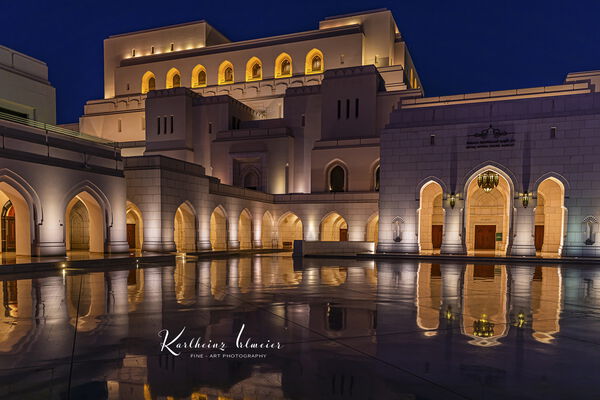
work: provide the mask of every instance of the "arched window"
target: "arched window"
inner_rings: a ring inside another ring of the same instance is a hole
[[[344,169],[341,165],[336,165],[330,170],[329,175],[329,188],[330,192],[342,192],[346,190],[346,173]]]
[[[379,191],[380,189],[380,166],[378,165],[375,170],[374,179],[374,189],[375,191]]]
[[[306,56],[305,69],[305,74],[313,74],[322,73],[324,70],[324,59],[323,54],[320,50],[316,49],[312,49]]]
[[[259,178],[258,174],[254,171],[249,171],[244,177],[243,184],[246,189],[258,190],[259,188]]]
[[[207,78],[206,71],[205,67],[201,65],[198,65],[193,69],[192,74],[192,88],[203,87],[207,86]]]
[[[168,72],[166,78],[166,88],[170,89],[171,88],[180,87],[181,85],[181,79],[179,71],[175,68],[171,68]]]
[[[156,90],[156,85],[155,76],[152,72],[148,71],[142,76],[141,93],[143,94],[147,93],[152,90]]]
[[[247,63],[246,68],[246,81],[254,81],[262,79],[262,64],[260,60],[256,57],[252,57]]]
[[[275,78],[279,78],[288,77],[292,76],[292,60],[289,55],[285,53],[281,53],[277,58],[275,62]]]
[[[233,65],[230,61],[225,61],[220,64],[219,71],[218,82],[220,85],[225,84],[230,84],[234,82],[234,76]]]

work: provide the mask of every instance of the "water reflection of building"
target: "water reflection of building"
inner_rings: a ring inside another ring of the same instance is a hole
[[[454,328],[460,328],[462,342],[480,345],[502,344],[514,332],[529,332],[528,337],[542,346],[553,342],[561,328],[560,320],[564,301],[598,305],[598,276],[593,270],[565,270],[552,266],[502,266],[414,263],[410,262],[367,264],[352,261],[325,266],[305,258],[302,269],[295,269],[289,257],[252,257],[186,263],[181,260],[173,267],[149,268],[0,281],[4,311],[0,317],[0,363],[6,367],[0,375],[0,382],[15,381],[15,374],[34,357],[45,367],[52,368],[57,361],[68,365],[74,331],[77,327],[77,359],[94,360],[92,368],[74,372],[73,388],[83,387],[90,381],[101,383],[111,399],[154,399],[168,396],[214,400],[220,397],[238,400],[248,396],[258,398],[343,398],[353,386],[354,396],[368,395],[368,389],[376,384],[384,399],[394,378],[368,364],[365,356],[381,356],[396,351],[386,339],[391,332],[420,330],[419,341],[433,341],[451,337]],[[157,351],[157,332],[164,327],[179,328],[183,322],[190,335],[216,339],[232,337],[243,322],[253,337],[274,336],[295,344],[286,351],[262,361],[207,362],[170,356]],[[67,381],[67,370],[57,368],[54,376],[39,374],[19,375],[19,387],[26,393],[46,397],[37,389],[50,379]],[[332,340],[343,338],[361,338],[360,354],[344,348]],[[479,323],[484,316],[489,325]]]

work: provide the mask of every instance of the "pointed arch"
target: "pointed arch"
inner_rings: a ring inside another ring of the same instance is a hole
[[[263,248],[273,248],[277,246],[273,239],[274,237],[274,220],[272,215],[268,210],[263,213],[261,225],[261,242]]]
[[[278,238],[278,246],[281,248],[293,248],[294,240],[303,240],[303,224],[301,219],[296,214],[291,211],[288,211],[281,216],[277,222]]]
[[[141,250],[143,245],[143,231],[143,223],[142,212],[132,201],[126,200],[126,213],[127,235],[128,244],[130,249]]]
[[[234,83],[235,78],[234,75],[234,69],[233,65],[230,61],[226,60],[220,64],[218,71],[218,84],[221,85],[230,84]]]
[[[464,214],[465,228],[465,241],[468,254],[477,251],[490,251],[496,254],[506,254],[511,244],[512,236],[512,211],[514,202],[515,184],[511,177],[511,174],[493,164],[484,164],[484,166],[472,170],[465,183],[465,210]],[[499,175],[499,185],[489,192],[479,189],[477,182],[477,177],[488,170]]]
[[[251,57],[246,64],[246,82],[262,80],[263,74],[262,64],[261,60],[257,57]]]
[[[248,209],[244,208],[240,213],[238,220],[238,240],[240,244],[240,249],[252,249],[252,215]]]
[[[192,204],[186,200],[176,209],[174,217],[174,239],[177,252],[192,252],[196,250],[196,230],[197,222],[196,224],[197,214]]]
[[[433,251],[440,248],[442,239],[444,216],[444,211],[442,206],[443,196],[443,189],[437,181],[430,180],[421,187],[419,195],[419,206],[418,215],[419,219],[418,236],[419,250],[429,252]]]
[[[181,75],[178,69],[177,69],[173,67],[167,72],[166,79],[166,87],[167,89],[179,87],[181,86]]]
[[[66,250],[87,250],[93,253],[102,253],[105,251],[106,229],[106,215],[104,207],[98,199],[101,197],[87,189],[72,196],[66,206],[64,216],[65,240]]]
[[[290,55],[284,52],[277,57],[275,61],[275,78],[291,77],[293,73],[292,66],[292,59]]]
[[[211,246],[213,251],[226,250],[227,248],[228,226],[227,227],[228,222],[227,213],[225,209],[222,205],[217,205],[213,210],[211,214],[210,221],[210,238]]]
[[[305,67],[305,74],[309,75],[310,74],[318,74],[324,72],[324,59],[322,51],[316,48],[314,48],[308,52],[306,56]]]
[[[148,92],[156,89],[156,79],[154,73],[150,71],[146,71],[143,75],[142,77],[141,84],[141,93],[144,94],[148,93]]]
[[[324,216],[321,220],[319,237],[321,241],[348,241],[348,225],[345,218],[342,215],[335,211],[331,211]]]
[[[565,200],[565,189],[562,181],[552,176],[543,180],[536,188],[538,202],[535,211],[535,231],[537,248],[542,254],[561,255],[564,242],[566,213]],[[541,247],[540,249],[539,242],[541,242]]]
[[[207,85],[207,74],[206,69],[203,65],[199,64],[192,69],[191,84],[192,88],[206,87]]]
[[[348,167],[346,163],[340,159],[336,158],[328,163],[325,168],[325,173],[326,191],[331,192],[341,192],[348,191]]]
[[[371,242],[378,243],[379,221],[379,212],[375,211],[369,218],[367,222],[366,229],[365,240]]]

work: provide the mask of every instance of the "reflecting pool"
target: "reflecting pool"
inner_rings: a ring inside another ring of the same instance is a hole
[[[59,273],[3,277],[0,282],[3,308],[0,317],[0,399],[190,399],[195,400],[366,399],[600,399],[600,267],[594,266],[464,264],[316,259],[294,260],[288,255],[259,255],[250,257],[191,261],[179,260],[175,266],[141,265],[136,269],[68,270]]]

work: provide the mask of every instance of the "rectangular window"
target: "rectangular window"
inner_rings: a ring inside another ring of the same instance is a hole
[[[355,100],[355,118],[358,118],[359,116],[359,100],[357,97]]]
[[[167,132],[167,118],[165,115],[163,118],[163,134],[166,134]]]
[[[208,123],[208,133],[211,134],[212,134],[212,123]]]
[[[155,48],[153,45],[151,48],[151,54],[154,54],[155,52]]]
[[[302,114],[301,119],[301,126],[304,127],[305,125],[305,114]]]
[[[174,131],[174,117],[172,114],[170,117],[170,133],[172,134]]]
[[[161,118],[159,117],[157,117],[157,135],[160,135],[161,129]]]
[[[174,51],[174,43],[171,43],[170,46],[170,51]]]
[[[136,53],[135,49],[132,49],[131,53],[132,57],[135,57]]]
[[[117,126],[118,132],[122,132],[122,123],[121,119],[118,119],[117,123],[118,127]]]
[[[430,144],[431,146],[435,145],[435,135],[433,134],[431,135],[430,136]]]
[[[337,119],[339,120],[341,117],[341,100],[338,100],[337,103]]]
[[[141,128],[144,132],[146,128],[146,121],[144,116],[142,116],[141,119]]]
[[[551,127],[550,130],[550,135],[551,139],[554,139],[556,136],[556,132],[557,128],[555,127]]]
[[[346,119],[349,119],[350,115],[350,101],[348,98],[346,101]]]

